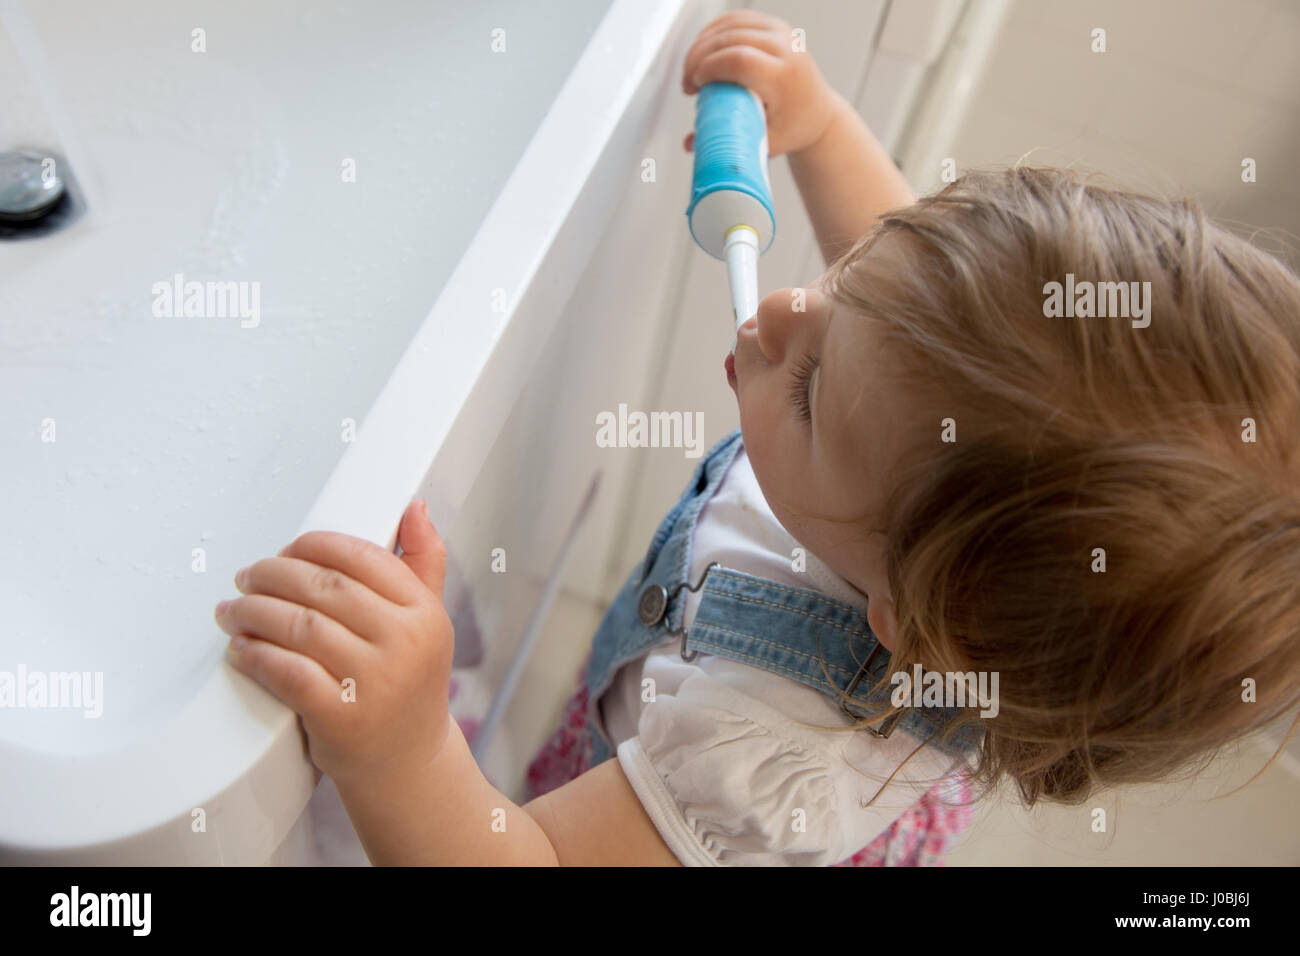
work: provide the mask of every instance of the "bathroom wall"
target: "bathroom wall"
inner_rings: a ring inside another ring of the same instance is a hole
[[[1211,215],[1249,229],[1282,229],[1300,238],[1300,184],[1292,174],[1300,141],[1300,5],[1291,0],[1095,0],[1086,4],[1064,0],[1014,0],[999,41],[959,130],[935,147],[956,158],[960,168],[1025,161],[1046,165],[1069,165],[1100,170],[1123,183],[1155,192],[1196,195]],[[1107,30],[1107,52],[1090,52],[1089,31],[1099,26]],[[1242,182],[1242,158],[1256,159],[1257,182]],[[937,185],[937,171],[915,171],[919,189]]]

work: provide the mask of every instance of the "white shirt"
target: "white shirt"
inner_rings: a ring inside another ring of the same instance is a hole
[[[793,679],[705,652],[689,663],[680,658],[680,640],[660,646],[622,667],[597,704],[623,770],[666,844],[684,865],[829,865],[841,862],[870,843],[957,762],[929,745],[912,758],[869,808],[861,808],[922,741],[898,726],[888,740],[845,729],[851,723],[833,698]],[[866,597],[809,552],[804,573],[793,570],[793,549],[800,546],[770,512],[743,448],[738,451],[714,496],[703,506],[693,533],[689,582],[697,582],[710,561],[763,578],[821,592],[866,611]],[[702,594],[686,591],[684,626],[689,629]],[[642,681],[653,679],[654,701],[642,703]]]

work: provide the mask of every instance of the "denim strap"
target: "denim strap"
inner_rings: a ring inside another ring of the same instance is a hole
[[[879,712],[889,704],[891,684],[871,695],[870,689],[890,672],[890,654],[873,634],[862,611],[817,591],[795,587],[717,566],[708,573],[697,610],[685,644],[685,650],[720,655],[799,681],[837,699],[848,716],[856,720]],[[907,707],[892,711],[893,716],[873,721],[872,728],[889,731],[896,722],[922,741],[934,735],[934,745],[955,756],[977,748],[982,734],[973,726],[962,726],[950,742],[941,741],[937,733],[960,712],[954,708]],[[846,703],[836,691],[847,691],[849,699]]]

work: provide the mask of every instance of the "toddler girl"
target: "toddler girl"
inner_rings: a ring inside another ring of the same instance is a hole
[[[445,553],[419,502],[402,517],[400,557],[349,536],[314,531],[236,576],[243,597],[217,608],[236,666],[301,714],[314,763],[334,778],[372,863],[790,865],[934,864],[968,821],[973,798],[1006,780],[1031,807],[1039,798],[1078,804],[1101,787],[1166,779],[1284,713],[1300,699],[1300,283],[1277,262],[1207,222],[1198,208],[1089,184],[1061,171],[1022,168],[970,175],[916,202],[885,152],[804,53],[791,52],[788,25],[753,11],[734,11],[705,28],[686,58],[685,92],[712,81],[740,82],[765,101],[772,154],[786,153],[830,269],[814,289],[774,291],[742,329],[727,369],[741,423],[703,458],[604,617],[562,726],[528,770],[532,800],[519,808],[485,780],[446,704],[453,634],[441,601]],[[355,703],[338,692],[352,678]]]

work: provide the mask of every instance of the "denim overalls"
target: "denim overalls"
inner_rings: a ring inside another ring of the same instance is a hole
[[[689,633],[680,633],[687,588],[698,591],[699,581],[687,582],[692,534],[696,521],[742,444],[738,427],[703,456],[682,496],[659,525],[645,558],[624,583],[599,625],[585,672],[585,683],[591,704],[582,733],[592,768],[614,755],[596,704],[623,665],[670,639],[681,641],[683,658],[691,660],[699,653],[717,655],[784,675],[828,694],[854,720],[880,711],[888,692],[868,698],[868,689],[888,671],[890,654],[875,638],[862,611],[811,589],[804,590],[713,564],[705,576],[701,598]],[[923,741],[955,715],[950,709],[901,709],[866,731],[885,737],[899,724]],[[969,754],[978,747],[983,732],[967,724],[946,743],[936,735],[933,744],[949,755]],[[845,703],[826,682],[819,652],[828,672],[856,703],[871,701],[871,708],[862,712]]]

